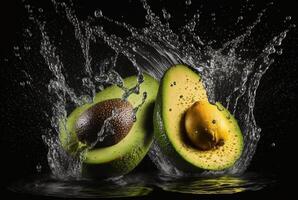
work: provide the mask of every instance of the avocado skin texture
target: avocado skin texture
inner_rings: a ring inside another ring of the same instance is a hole
[[[169,82],[166,78],[166,73],[174,68],[179,68],[183,67],[189,71],[193,71],[189,67],[181,65],[176,65],[168,69],[168,70],[164,75],[161,81],[160,80],[160,85],[155,105],[153,119],[154,117],[154,136],[156,141],[164,155],[171,161],[172,165],[181,171],[185,173],[201,173],[207,170],[222,170],[231,167],[235,163],[229,163],[228,165],[224,165],[221,169],[208,169],[197,166],[190,161],[185,158],[180,154],[178,149],[172,144],[165,127],[165,122],[163,114],[164,111],[163,108],[166,105],[163,105],[163,100],[167,95],[164,91],[164,85],[169,84]],[[234,117],[230,114],[228,110],[223,107],[220,103],[217,103],[217,106],[221,108],[221,112],[223,116],[230,116],[230,120],[234,131],[238,133],[241,138],[239,142],[239,149],[243,150],[243,140],[240,129]],[[189,138],[185,137],[183,139],[185,143],[190,144]],[[182,122],[184,122],[185,112],[182,118]],[[235,161],[239,158],[241,154],[240,153]],[[200,80],[200,76],[194,72],[198,77]],[[185,135],[185,131],[180,134]],[[169,119],[167,123],[171,123]],[[170,126],[174,126],[172,123]],[[181,76],[181,74],[178,75]]]
[[[76,131],[78,139],[82,142],[90,146],[97,142],[94,147],[96,148],[101,147],[110,146],[118,143],[128,134],[132,127],[134,119],[133,107],[128,101],[120,99],[110,99],[97,103],[82,113],[79,117],[76,122]],[[98,134],[103,126],[105,121],[110,117],[109,122],[113,128],[114,134],[110,132],[104,133],[102,141],[97,141]],[[112,115],[114,110],[114,118]]]
[[[145,102],[138,110],[136,114],[136,121],[133,125],[129,133],[118,143],[112,146],[100,148],[96,148],[86,151],[85,158],[82,164],[82,176],[90,178],[98,178],[100,179],[120,176],[128,173],[134,169],[141,161],[149,150],[153,140],[153,124],[152,120],[154,105],[159,85],[157,80],[146,74],[144,74],[144,82],[140,85],[140,94],[132,94],[127,100],[135,107],[141,103],[144,91],[147,91],[147,97]],[[93,104],[87,104],[75,109],[68,117],[65,125],[60,124],[60,132],[59,136],[62,146],[71,156],[75,156],[80,146],[85,145],[78,140],[75,130],[75,123],[77,118],[86,110],[96,103],[115,98],[121,98],[124,92],[117,86],[113,85],[96,94]],[[130,88],[135,86],[137,82],[137,76],[132,76],[124,79],[124,86]]]
[[[141,148],[136,145],[135,147],[135,151],[118,158],[107,163],[97,164],[92,164],[83,162],[82,172],[82,176],[88,178],[95,178],[100,179],[114,177],[118,177],[126,174],[132,171],[142,160],[147,153],[149,149],[149,148],[145,147]],[[149,136],[145,142],[146,146],[151,146],[153,138],[152,136]]]

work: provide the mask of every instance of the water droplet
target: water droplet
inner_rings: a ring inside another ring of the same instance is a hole
[[[136,114],[134,114],[133,117],[133,122],[136,122],[137,120]]]
[[[216,14],[215,13],[211,13],[211,17],[212,21],[215,21],[216,19]]]
[[[171,14],[166,11],[166,9],[162,9],[162,11],[164,19],[169,20],[171,18]]]
[[[25,44],[24,49],[27,51],[31,50],[31,47],[26,45]]]
[[[279,55],[282,55],[283,51],[284,50],[280,49],[275,52]]]
[[[188,23],[186,27],[189,31],[193,32],[196,26],[196,22],[194,21],[192,21]]]
[[[143,98],[146,99],[147,97],[147,92],[143,92]]]
[[[276,146],[275,142],[272,142],[271,144],[271,148],[272,146],[273,148]]]
[[[103,27],[101,26],[97,27],[96,30],[100,33],[104,32],[103,31]]]
[[[151,21],[152,19],[151,15],[146,15],[145,18],[147,21]]]
[[[138,83],[143,83],[144,82],[144,78],[143,74],[140,74],[137,78]]]
[[[99,18],[103,17],[103,14],[101,10],[95,10],[94,12],[94,16],[97,18]]]
[[[25,29],[25,34],[26,32],[27,36],[31,37],[32,35],[31,31],[29,29]]]
[[[149,33],[149,29],[148,28],[144,28],[143,30],[144,34],[145,34]]]
[[[238,23],[244,19],[244,17],[242,16],[240,16],[237,18],[237,22],[235,23]]]
[[[196,70],[197,68],[198,72],[203,72],[204,68],[203,70],[203,67],[197,67]],[[200,81],[200,80],[199,79],[199,81]]]
[[[13,54],[16,56],[14,57],[16,57],[21,60],[22,60],[22,58],[20,54],[18,53]]]
[[[269,5],[274,5],[274,2],[270,2],[266,5],[271,6]]]
[[[194,18],[197,19],[201,18],[200,17],[200,15],[201,14],[198,13],[194,14]],[[198,10],[197,12],[199,12]]]
[[[212,120],[212,123],[215,124],[216,124],[216,120]]]
[[[40,173],[42,169],[42,166],[39,162],[36,166],[36,170],[39,174]]]
[[[191,0],[186,0],[185,3],[185,4],[189,6],[190,4],[191,6],[192,2]]]

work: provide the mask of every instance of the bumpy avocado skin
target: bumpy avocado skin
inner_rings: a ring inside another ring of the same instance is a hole
[[[158,92],[157,98],[155,104],[153,117],[154,127],[154,135],[155,139],[161,150],[164,154],[171,162],[175,167],[185,173],[201,173],[207,170],[194,165],[188,161],[179,153],[179,149],[176,149],[171,142],[167,135],[164,122],[165,124],[163,113],[163,98],[167,98],[167,94],[163,90],[163,85],[168,83],[164,76],[160,82],[160,86]],[[239,134],[241,136],[242,136],[241,131],[235,118],[231,115],[232,125]],[[230,112],[219,103],[216,104],[222,109],[222,114],[228,115]],[[243,149],[243,139],[242,137],[238,148]],[[225,166],[225,169],[230,167],[234,164],[230,164],[232,165]],[[241,156],[239,155],[238,159]],[[200,77],[198,74],[198,78]]]
[[[128,173],[134,169],[141,161],[149,150],[153,140],[153,125],[152,118],[155,101],[158,89],[158,81],[146,74],[144,74],[144,81],[141,85],[141,90],[139,95],[131,95],[134,96],[128,99],[135,107],[143,96],[142,92],[147,91],[147,98],[145,102],[136,114],[137,120],[134,125],[138,127],[130,131],[137,129],[138,138],[125,147],[125,149],[116,149],[117,145],[108,148],[115,148],[114,151],[119,152],[118,156],[113,156],[114,158],[110,160],[109,155],[97,155],[99,158],[103,156],[105,161],[101,161],[94,159],[94,153],[91,151],[86,153],[84,163],[83,161],[82,173],[83,177],[100,178],[104,178],[120,176]],[[116,98],[120,98],[123,93],[117,86],[112,86],[100,92],[95,96],[93,104],[87,104],[75,109],[68,117],[64,126],[61,122],[59,136],[62,146],[70,155],[75,156],[78,149],[83,144],[78,141],[74,128],[75,121],[83,112],[94,104],[107,99]],[[137,77],[135,76],[124,79],[124,84],[129,87],[133,87],[136,83]]]

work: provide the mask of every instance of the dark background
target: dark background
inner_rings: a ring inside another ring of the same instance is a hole
[[[0,79],[1,83],[1,111],[0,147],[1,151],[1,194],[20,199],[24,198],[39,199],[41,197],[11,193],[4,188],[12,181],[36,174],[36,166],[39,162],[42,166],[42,173],[47,173],[46,148],[40,137],[40,132],[50,125],[48,119],[38,110],[42,106],[47,107],[39,96],[30,88],[20,86],[19,82],[27,79],[20,70],[25,68],[32,72],[33,82],[38,80],[51,78],[46,70],[33,69],[14,58],[13,46],[24,43],[23,31],[28,25],[28,15],[21,0],[2,1],[0,8],[1,35],[0,39],[1,53]],[[253,198],[262,195],[266,196],[289,195],[294,192],[294,186],[288,180],[295,180],[297,166],[296,162],[297,157],[296,126],[298,122],[297,118],[298,68],[298,33],[296,28],[289,33],[282,46],[284,50],[281,56],[275,56],[275,62],[263,77],[257,92],[255,115],[258,124],[262,129],[261,138],[255,155],[248,171],[255,171],[261,174],[275,174],[277,183],[258,192],[246,192],[229,196],[219,196],[223,198]],[[224,42],[229,32],[222,32],[222,27],[229,27],[229,19],[238,17],[240,8],[247,1],[198,1],[192,0],[192,6],[186,8],[183,1],[148,1],[156,13],[161,14],[161,8],[165,7],[173,16],[170,22],[174,30],[184,24],[183,16],[185,12],[193,13],[202,5],[205,13],[220,13],[215,26],[210,26],[207,21],[202,20],[201,30],[203,38],[213,38]],[[95,8],[100,8],[105,15],[120,21],[125,21],[138,27],[142,27],[144,22],[143,18],[145,13],[137,1],[122,1],[110,0],[105,2],[96,0],[88,1],[76,1],[76,8],[79,8],[78,14],[82,18],[92,14]],[[261,28],[260,35],[256,35],[256,46],[263,43],[262,39],[271,39],[274,34],[281,32],[286,26],[282,21],[287,16],[292,16],[292,22],[297,25],[297,5],[294,1],[285,0],[274,2],[265,16],[265,24]],[[218,198],[218,196],[196,196],[171,193],[167,193],[157,189],[146,198],[150,199],[165,195],[169,198],[197,199],[204,198]],[[250,1],[246,4],[254,4],[253,9],[247,16],[253,20],[258,12],[265,8],[270,1]],[[50,20],[54,12],[50,1],[27,1],[32,5],[43,7]],[[151,170],[155,168],[147,157],[136,170]],[[230,32],[237,34],[237,30],[231,28]]]

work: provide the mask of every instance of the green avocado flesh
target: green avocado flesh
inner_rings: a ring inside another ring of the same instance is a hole
[[[191,143],[187,137],[185,132],[184,119],[187,109],[197,101],[208,101],[206,91],[201,80],[200,76],[189,68],[183,65],[175,65],[168,70],[164,75],[161,81],[154,110],[154,133],[157,142],[163,152],[178,169],[187,172],[200,172],[204,170],[222,170],[232,166],[240,156],[243,148],[243,141],[242,134],[236,120],[234,118],[221,104],[217,103],[217,107],[220,109],[219,118],[223,120],[223,123],[227,124],[229,130],[229,134],[228,138],[223,145],[209,150],[201,150],[193,145]]]
[[[143,105],[138,110],[136,114],[136,121],[129,132],[121,141],[114,145],[106,147],[92,149],[86,152],[82,170],[83,177],[108,177],[119,176],[127,173],[134,169],[144,157],[148,151],[153,139],[153,126],[152,118],[154,105],[158,89],[158,81],[146,74],[144,74],[144,81],[140,86],[140,90],[139,94],[131,94],[127,100],[131,103],[133,107],[136,107],[142,103],[143,96],[143,92],[147,92],[147,97]],[[82,113],[93,105],[99,102],[110,99],[121,98],[124,92],[118,86],[111,86],[100,92],[97,93],[92,104],[87,104],[77,108],[69,115],[64,126],[61,123],[59,136],[63,148],[68,152],[73,155],[78,151],[80,147],[84,145],[78,139],[75,130],[75,122]],[[137,76],[132,76],[124,79],[124,86],[127,88],[133,88],[137,83]]]

